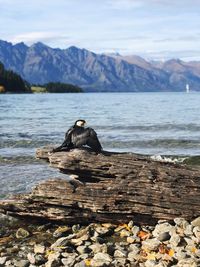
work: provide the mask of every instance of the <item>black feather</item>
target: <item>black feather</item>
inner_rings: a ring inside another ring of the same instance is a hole
[[[87,128],[76,126],[76,124],[70,128],[66,133],[65,135],[65,139],[62,145],[54,149],[53,152],[54,152],[71,149],[72,148],[78,148],[82,147],[86,145],[90,147],[93,151],[98,152],[102,151],[102,147],[98,139],[97,134],[92,128]]]

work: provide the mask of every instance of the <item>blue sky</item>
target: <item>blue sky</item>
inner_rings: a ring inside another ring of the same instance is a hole
[[[0,31],[0,39],[10,41],[14,43],[23,41],[28,45],[40,41],[52,47],[66,48],[72,45],[91,50],[98,53],[118,52],[123,55],[139,55],[151,59],[157,59],[162,60],[172,58],[180,58],[184,60],[200,60],[200,0],[56,0],[0,0],[1,11],[0,22],[1,26]]]

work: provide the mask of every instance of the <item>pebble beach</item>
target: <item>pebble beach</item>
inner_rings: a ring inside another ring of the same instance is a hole
[[[153,226],[143,226],[134,224],[134,219],[126,224],[116,225],[108,223],[100,224],[93,223],[82,226],[78,224],[70,226],[66,225],[58,225],[51,223],[33,223],[20,220],[4,214],[0,214],[0,266],[17,267],[58,267],[62,266],[71,267],[84,267],[88,266],[95,267],[104,267],[108,266],[113,267],[178,267],[196,267],[200,266],[200,217],[190,222],[182,218],[176,218],[170,222],[162,220]]]

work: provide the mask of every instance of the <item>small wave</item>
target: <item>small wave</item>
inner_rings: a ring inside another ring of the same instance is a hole
[[[113,130],[114,131],[118,130],[127,131],[148,131],[152,132],[157,131],[182,131],[199,132],[200,130],[200,125],[198,124],[191,123],[187,124],[177,124],[167,123],[165,124],[160,124],[142,125],[117,125],[109,126],[105,125],[99,126],[98,125],[94,126],[93,127],[98,130],[107,131]]]
[[[199,146],[200,148],[200,140],[195,140],[177,139],[156,139],[152,140],[131,140],[127,141],[119,140],[121,141],[113,140],[107,140],[103,142],[103,144],[104,146],[124,148],[136,147],[143,148],[152,148],[156,147],[165,148],[195,148]]]
[[[0,140],[0,148],[34,148],[42,146],[49,144],[52,140],[34,140],[28,139],[16,140],[10,139],[12,140],[7,139],[9,140]]]
[[[188,157],[175,157],[165,156],[157,155],[154,155],[150,156],[151,159],[155,161],[161,162],[172,163],[183,163],[186,159]]]
[[[200,166],[200,155],[190,156],[180,156],[176,155],[172,156],[158,155],[154,155],[150,156],[150,158],[155,161],[173,163],[183,163],[187,165]]]
[[[38,164],[39,160],[37,159],[33,156],[26,155],[26,156],[21,155],[17,156],[16,155],[14,156],[0,156],[0,163],[3,164],[30,164],[30,163],[34,165],[34,164]]]

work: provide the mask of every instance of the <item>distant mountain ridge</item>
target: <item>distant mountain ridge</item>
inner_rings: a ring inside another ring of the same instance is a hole
[[[20,74],[26,80],[31,83],[38,84],[42,84],[50,82],[63,82],[77,85],[81,87],[86,91],[94,92],[99,91],[123,92],[166,91],[185,91],[185,83],[189,83],[191,90],[200,91],[200,62],[184,62],[180,60],[171,60],[164,62],[149,62],[138,56],[122,56],[118,54],[114,55],[101,54],[97,54],[85,49],[81,49],[74,46],[64,49],[52,48],[40,42],[34,44],[29,47],[23,43],[14,44],[4,41],[0,41],[0,60],[8,70],[10,69]]]

